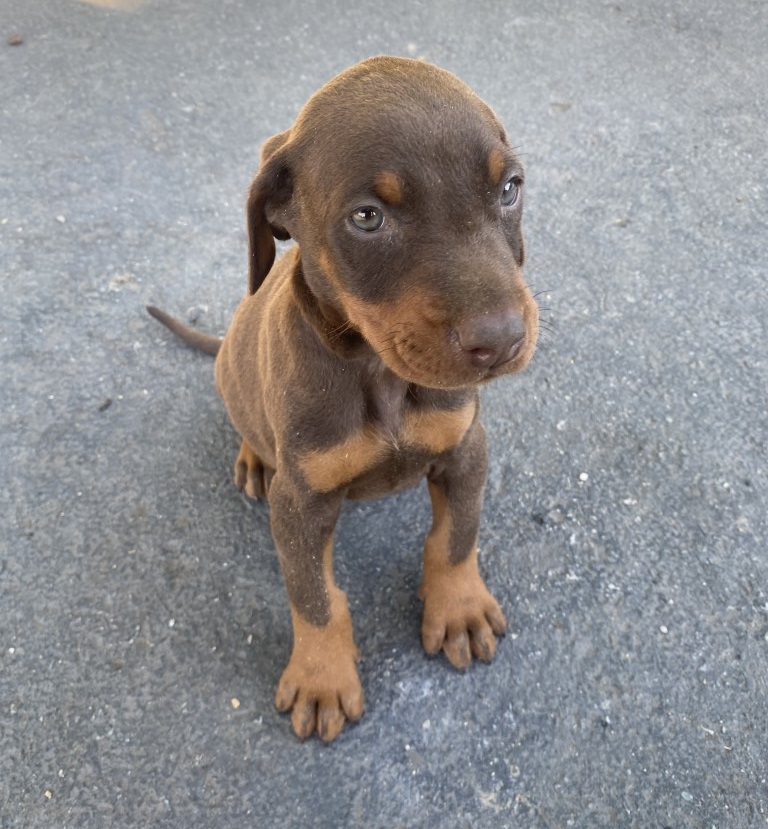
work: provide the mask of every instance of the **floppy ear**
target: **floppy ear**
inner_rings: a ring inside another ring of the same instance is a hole
[[[249,188],[246,209],[249,256],[249,294],[254,294],[266,277],[274,261],[275,255],[274,237],[283,240],[290,239],[290,231],[270,220],[270,215],[274,215],[274,209],[286,205],[290,200],[293,188],[292,176],[285,147],[288,142],[289,131],[271,137],[262,148],[260,168]]]

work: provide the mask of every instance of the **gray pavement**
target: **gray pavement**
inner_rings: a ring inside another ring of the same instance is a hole
[[[401,827],[717,829],[768,825],[767,266],[768,13],[762,0],[652,0],[648,2],[312,2],[135,0],[122,11],[62,0],[0,0],[0,746],[0,828],[36,827]],[[214,390],[209,359],[178,346],[142,309],[150,301],[221,333],[246,286],[243,200],[262,140],[289,125],[306,96],[336,72],[363,57],[382,52],[425,57],[459,74],[497,109],[527,164],[527,273],[553,325],[528,373],[486,389],[483,401],[492,457],[481,539],[484,573],[508,613],[511,628],[493,664],[459,674],[419,649],[419,549],[430,518],[424,490],[345,509],[337,538],[338,579],[348,591],[361,650],[367,715],[330,747],[296,741],[271,699],[290,648],[290,622],[265,507],[245,501],[229,481],[237,441]]]

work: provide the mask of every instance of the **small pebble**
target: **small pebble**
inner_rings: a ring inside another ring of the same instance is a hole
[[[681,795],[684,800],[688,802],[692,801],[694,799],[692,794],[686,791],[681,791]]]

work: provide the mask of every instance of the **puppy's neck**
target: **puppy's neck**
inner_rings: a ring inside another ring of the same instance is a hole
[[[369,360],[365,368],[363,388],[367,421],[377,427],[386,434],[397,435],[402,427],[405,406],[409,392],[409,384],[396,375],[378,359]]]
[[[345,359],[369,358],[375,356],[372,348],[331,299],[317,295],[312,291],[305,277],[304,268],[300,254],[298,250],[292,273],[292,287],[295,300],[305,322],[314,330],[321,342],[328,350]]]

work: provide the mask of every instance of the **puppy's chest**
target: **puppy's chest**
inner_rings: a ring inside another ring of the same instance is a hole
[[[418,482],[432,458],[458,445],[472,424],[476,411],[476,399],[471,399],[458,408],[446,409],[428,405],[405,404],[393,395],[375,395],[366,401],[366,412],[363,424],[334,446],[309,451],[300,458],[300,466],[309,485],[319,492],[329,492],[342,487],[349,487],[351,497],[370,497],[413,485]]]

